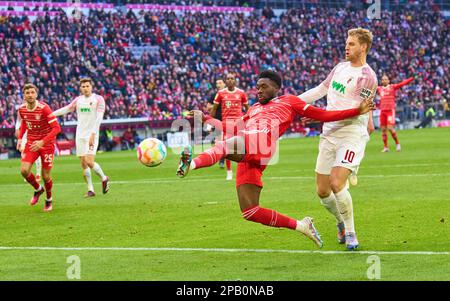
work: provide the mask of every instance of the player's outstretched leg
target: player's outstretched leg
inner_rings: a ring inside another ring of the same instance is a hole
[[[310,239],[320,248],[324,245],[319,234],[313,223],[313,219],[309,217],[299,220],[281,214],[274,210],[267,208],[259,207],[259,195],[262,188],[254,184],[242,184],[237,187],[239,200],[242,213],[243,216],[246,220],[272,227],[279,227],[286,228],[298,231]],[[238,168],[242,168],[239,165]]]

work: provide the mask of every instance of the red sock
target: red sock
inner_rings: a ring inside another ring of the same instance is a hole
[[[244,218],[251,221],[263,224],[268,226],[275,227],[280,227],[292,229],[296,230],[297,221],[294,219],[287,216],[281,214],[273,210],[260,207],[257,205],[244,209],[242,213]]]
[[[392,137],[395,141],[396,144],[399,144],[398,138],[395,130],[391,130],[390,132],[391,132]]]
[[[230,171],[231,169],[231,161],[230,160],[226,160],[226,165],[227,171]]]
[[[51,199],[52,197],[52,190],[53,182],[51,178],[48,182],[44,182],[44,184],[46,191],[47,200]]]
[[[218,141],[212,148],[202,153],[193,160],[195,164],[195,169],[212,166],[213,165],[219,161],[226,155],[226,145],[224,141]]]
[[[26,181],[31,184],[34,188],[36,190],[38,190],[40,186],[40,185],[36,180],[35,175],[32,173],[31,172],[28,176],[27,178],[26,176]]]
[[[384,147],[388,147],[387,140],[387,133],[385,132],[382,133],[382,138],[384,145]]]

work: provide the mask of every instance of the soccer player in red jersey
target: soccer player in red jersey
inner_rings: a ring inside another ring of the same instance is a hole
[[[414,80],[413,76],[397,84],[391,84],[387,75],[382,75],[381,86],[377,87],[377,91],[380,96],[380,125],[382,132],[382,138],[384,145],[382,152],[389,152],[387,130],[389,130],[396,144],[396,150],[400,152],[401,148],[395,129],[395,96],[397,90],[413,81]]]
[[[248,97],[244,91],[236,87],[236,75],[233,73],[228,73],[226,77],[226,87],[217,93],[214,100],[211,115],[214,119],[218,107],[220,104],[222,111],[222,134],[223,140],[232,137],[236,134],[233,131],[235,121],[239,119],[243,114],[242,109],[244,108],[247,112],[249,107],[248,102]],[[230,160],[226,160],[227,174],[227,180],[232,180],[232,172]]]
[[[192,159],[192,149],[189,145],[182,152],[176,176],[182,177],[186,176],[189,170],[212,166],[223,157],[238,163],[236,179],[237,192],[241,211],[244,219],[273,227],[281,227],[296,230],[302,233],[312,240],[317,246],[321,247],[323,243],[318,232],[315,228],[310,217],[299,220],[283,215],[273,210],[259,206],[259,199],[263,184],[261,180],[262,174],[276,150],[276,141],[286,130],[290,125],[292,120],[296,114],[326,122],[340,120],[366,113],[373,109],[374,105],[371,98],[364,100],[358,108],[339,111],[326,111],[307,104],[298,97],[291,95],[285,95],[277,97],[282,81],[280,75],[273,71],[267,70],[260,73],[257,83],[258,103],[254,104],[249,110],[236,124],[238,135],[223,141],[217,142],[215,146]],[[201,115],[204,120],[209,120],[199,111],[193,111],[192,115]]]
[[[22,139],[27,130],[27,142],[22,153],[21,166],[21,173],[28,183],[32,185],[35,190],[33,197],[31,198],[30,205],[34,205],[38,202],[40,195],[44,192],[44,188],[36,180],[35,176],[31,171],[33,163],[40,157],[42,162],[42,173],[46,194],[46,200],[44,210],[47,212],[52,210],[52,190],[53,182],[51,178],[51,171],[53,164],[56,136],[61,130],[56,118],[48,105],[37,100],[38,92],[37,87],[32,84],[26,84],[23,88],[23,92],[25,103],[20,106],[18,113],[22,120],[17,145],[18,151],[21,147]]]

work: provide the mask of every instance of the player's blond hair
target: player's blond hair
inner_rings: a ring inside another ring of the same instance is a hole
[[[25,93],[26,90],[33,89],[36,91],[37,94],[39,90],[38,89],[34,84],[28,83],[29,84],[25,84],[22,90],[22,93]]]
[[[360,44],[365,44],[367,45],[367,49],[366,53],[369,53],[370,50],[372,45],[373,39],[373,35],[371,31],[370,30],[358,27],[359,28],[355,28],[348,30],[348,36],[355,36],[358,40]]]
[[[91,85],[92,86],[93,86],[93,82],[91,78],[87,77],[83,78],[82,78],[79,83],[80,87],[83,83],[89,82]]]

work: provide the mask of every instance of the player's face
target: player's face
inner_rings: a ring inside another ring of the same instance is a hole
[[[31,88],[24,91],[24,98],[27,103],[31,104],[35,102],[37,98],[37,91],[33,88]]]
[[[234,75],[232,74],[228,74],[226,78],[226,84],[229,89],[233,89],[235,86],[236,80]]]
[[[90,96],[92,93],[92,86],[90,82],[85,82],[81,84],[80,89],[81,93],[85,96]]]
[[[223,80],[217,80],[216,82],[216,86],[217,90],[221,90],[225,88],[226,85],[225,84]]]
[[[346,43],[345,52],[345,58],[346,60],[351,62],[355,61],[359,61],[364,52],[365,46],[365,45],[360,44],[357,37],[353,36],[349,36],[347,39]]]
[[[264,78],[262,78],[258,80],[256,87],[257,91],[257,95],[259,103],[264,104],[268,103],[271,99],[275,98],[279,90],[279,89],[270,79]]]
[[[383,76],[382,79],[381,83],[383,87],[384,86],[387,86],[389,83],[390,82],[388,77],[387,76]]]

